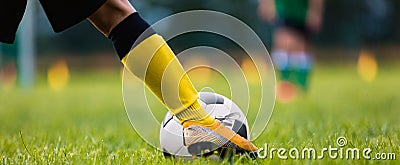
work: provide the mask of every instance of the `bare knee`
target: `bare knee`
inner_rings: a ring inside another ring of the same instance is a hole
[[[276,32],[274,36],[274,42],[275,46],[274,47],[275,49],[284,50],[291,52],[300,52],[305,51],[306,47],[306,43],[305,39],[303,35],[293,30],[286,28],[279,28]]]
[[[98,10],[91,15],[89,16],[88,20],[100,31],[105,35],[108,36],[112,29],[119,23],[128,16],[136,11],[133,6],[132,6],[128,0],[107,0]]]
[[[274,36],[274,48],[279,50],[283,50],[290,51],[291,48],[293,44],[292,43],[292,38],[288,29],[284,28],[279,28],[275,31]]]

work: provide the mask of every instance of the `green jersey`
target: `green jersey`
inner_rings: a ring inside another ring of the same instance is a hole
[[[279,19],[285,20],[289,20],[298,23],[303,24],[305,23],[308,7],[309,7],[308,0],[275,0],[276,10],[277,14]]]

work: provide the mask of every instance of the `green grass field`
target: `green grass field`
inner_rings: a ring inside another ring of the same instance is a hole
[[[132,128],[124,109],[121,91],[121,80],[118,69],[108,71],[76,71],[72,70],[70,82],[66,89],[61,92],[54,92],[48,86],[44,75],[39,75],[36,87],[28,92],[17,89],[0,92],[0,164],[182,164],[186,163],[199,164],[207,163],[216,164],[222,164],[206,158],[187,162],[163,157],[161,152],[142,141]],[[304,159],[294,159],[283,160],[274,155],[273,159],[267,158],[253,161],[245,157],[236,157],[232,160],[226,160],[222,163],[293,164],[396,164],[400,164],[400,77],[400,66],[398,62],[391,64],[381,64],[376,79],[371,83],[366,83],[359,78],[355,66],[349,64],[325,65],[318,65],[312,76],[310,91],[302,97],[286,104],[277,102],[273,115],[264,133],[254,143],[261,148],[266,144],[270,147],[289,149],[293,147],[299,148],[310,147],[317,149],[330,146],[336,147],[336,139],[341,136],[346,137],[348,143],[345,147],[360,148],[371,148],[373,153],[396,153],[396,160],[368,160],[361,158],[359,160],[333,159],[326,157],[320,160]]]

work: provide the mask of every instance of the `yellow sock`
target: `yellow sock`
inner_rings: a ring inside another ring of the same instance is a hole
[[[170,48],[161,36],[154,34],[144,40],[129,52],[122,61],[126,68],[145,83],[146,85],[168,109],[173,114],[183,123],[184,121],[191,120],[196,120],[203,124],[212,124],[214,120],[200,105],[197,101],[198,95],[189,78],[176,57]]]

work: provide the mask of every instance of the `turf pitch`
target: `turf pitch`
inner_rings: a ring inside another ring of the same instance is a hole
[[[209,159],[201,159],[187,162],[163,157],[162,153],[144,142],[134,131],[126,115],[123,104],[121,90],[121,81],[119,69],[108,71],[72,70],[69,85],[62,92],[54,92],[48,86],[44,75],[39,75],[34,89],[27,91],[17,89],[0,92],[0,164],[134,164],[201,164],[205,163],[216,164],[222,164]],[[277,102],[271,119],[264,133],[253,143],[262,148],[266,142],[270,147],[285,148],[298,147],[296,148],[309,147],[320,148],[335,144],[337,137],[344,136],[348,141],[348,147],[369,148],[373,149],[373,153],[396,153],[396,160],[353,160],[324,158],[320,160],[300,159],[295,160],[291,159],[283,160],[276,157],[263,159],[251,160],[246,157],[236,157],[232,160],[224,160],[222,163],[246,163],[271,164],[281,163],[290,164],[373,164],[377,163],[386,164],[399,164],[400,150],[400,119],[400,102],[399,85],[400,65],[396,63],[381,65],[376,80],[368,84],[359,78],[355,66],[350,64],[318,65],[312,75],[310,88],[307,94],[287,104]],[[166,113],[162,110],[161,116]]]

